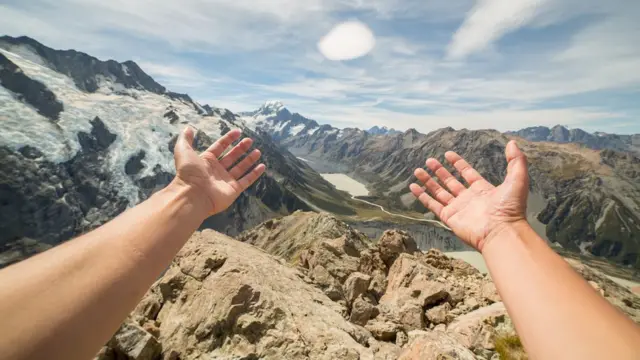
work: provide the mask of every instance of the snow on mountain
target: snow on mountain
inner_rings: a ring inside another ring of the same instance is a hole
[[[277,113],[285,108],[284,104],[282,102],[275,100],[271,100],[273,101],[269,101],[265,102],[265,103],[261,109],[265,114],[277,114]]]
[[[172,151],[178,134],[188,125],[198,129],[194,145],[201,152],[223,134],[233,128],[241,128],[263,152],[262,161],[267,164],[268,171],[226,211],[208,219],[203,226],[234,235],[270,218],[310,208],[299,196],[306,196],[309,203],[314,203],[313,197],[305,192],[316,184],[329,191],[318,190],[325,197],[334,197],[337,204],[345,202],[344,195],[331,191],[329,186],[320,176],[265,136],[255,133],[245,126],[242,118],[230,111],[196,103],[188,95],[170,92],[151,78],[133,62],[104,61],[74,50],[53,50],[30,38],[0,37],[0,204],[0,211],[0,253],[21,247],[25,240],[54,245],[95,228],[167,185],[175,174]],[[283,105],[271,101],[262,112],[285,114]],[[0,268],[8,264],[0,256]]]
[[[279,101],[268,101],[257,110],[250,112],[241,113],[243,119],[249,128],[267,133],[275,140],[278,141],[295,136],[309,134],[318,129],[319,125],[314,120],[308,119],[297,113],[292,113]]]
[[[98,116],[110,132],[118,135],[112,145],[107,161],[121,194],[134,204],[139,201],[135,179],[153,175],[154,169],[170,172],[173,167],[173,156],[167,145],[188,123],[214,139],[220,136],[221,126],[235,127],[219,117],[201,117],[192,104],[143,90],[129,89],[109,78],[98,76],[96,93],[88,93],[77,88],[71,78],[33,61],[16,53],[0,49],[0,53],[16,65],[28,77],[44,84],[65,107],[56,123],[40,114],[31,106],[24,106],[23,102],[4,87],[0,87],[0,133],[0,144],[16,151],[26,146],[40,150],[46,159],[54,163],[62,163],[74,157],[82,149],[77,137],[80,132],[91,133],[91,120]],[[125,165],[132,156],[145,151],[143,170],[133,178],[125,173]],[[27,50],[23,48],[20,52],[24,55]]]
[[[282,102],[273,100],[265,102],[261,107],[254,111],[241,113],[243,120],[249,128],[269,134],[274,140],[280,142],[298,137],[317,136],[321,135],[328,136],[335,135],[339,138],[344,137],[344,131],[349,129],[339,129],[329,125],[320,125],[315,121],[307,118],[297,113],[291,113]],[[390,129],[384,126],[382,127],[375,126],[366,131],[360,130],[371,135],[397,135],[403,133],[394,129]]]

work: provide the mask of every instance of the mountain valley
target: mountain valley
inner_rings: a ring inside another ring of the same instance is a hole
[[[570,251],[603,257],[631,267],[640,267],[640,183],[638,179],[640,159],[635,149],[638,143],[638,135],[620,136],[600,133],[590,134],[578,129],[569,130],[563,127],[526,129],[519,132],[502,133],[491,130],[455,130],[447,127],[424,135],[412,128],[401,134],[377,135],[358,129],[339,129],[326,125],[314,127],[314,132],[306,131],[279,138],[280,143],[293,154],[304,159],[319,172],[332,173],[345,173],[366,185],[370,192],[368,199],[396,212],[420,212],[424,211],[409,192],[408,185],[414,181],[413,169],[424,166],[424,159],[435,157],[443,161],[445,151],[454,150],[465,158],[493,184],[501,183],[505,173],[504,148],[509,139],[516,139],[529,158],[531,183],[530,219],[540,234],[551,242]],[[275,116],[282,122],[290,112],[282,105],[269,115],[261,113],[262,124]],[[248,123],[261,130],[261,124],[249,119]],[[270,128],[262,128],[268,134]]]

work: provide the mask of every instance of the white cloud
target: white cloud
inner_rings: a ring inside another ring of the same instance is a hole
[[[337,25],[326,35],[318,42],[318,49],[327,59],[335,61],[350,60],[361,57],[369,53],[375,47],[375,36],[369,27],[358,21],[349,21]]]
[[[454,35],[451,43],[448,48],[448,55],[452,58],[462,58],[474,52],[482,50],[508,32],[519,28],[530,23],[539,12],[541,8],[548,0],[479,0],[476,5],[467,16],[464,22]]]

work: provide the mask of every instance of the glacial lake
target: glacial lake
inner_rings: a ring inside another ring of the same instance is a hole
[[[327,181],[334,185],[338,190],[345,191],[354,196],[365,196],[369,195],[369,191],[367,189],[365,185],[350,177],[344,174],[334,174],[322,173],[321,176]]]

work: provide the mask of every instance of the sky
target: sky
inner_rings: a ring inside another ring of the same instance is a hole
[[[0,34],[30,36],[52,48],[79,50],[102,59],[133,60],[169,90],[189,94],[197,101],[237,112],[256,109],[267,100],[281,100],[291,111],[333,126],[366,128],[383,125],[402,130],[413,128],[426,132],[448,126],[455,128],[513,130],[533,126],[562,125],[612,133],[640,133],[640,20],[640,2],[635,0],[231,0],[0,0]],[[339,24],[356,20],[371,30],[376,43],[367,55],[351,60],[331,60],[318,51],[321,40]]]

